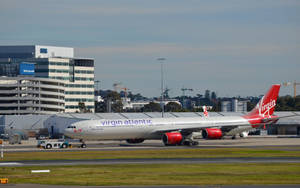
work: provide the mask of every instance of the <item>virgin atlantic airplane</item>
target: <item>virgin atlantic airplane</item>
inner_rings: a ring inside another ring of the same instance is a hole
[[[129,143],[141,143],[147,139],[161,139],[165,145],[195,145],[200,144],[194,139],[201,134],[205,138],[217,139],[222,137],[225,135],[233,135],[245,132],[255,128],[259,128],[263,127],[267,124],[275,123],[280,117],[273,115],[278,95],[280,89],[280,85],[272,85],[268,92],[262,97],[254,109],[247,114],[242,116],[200,117],[187,117],[165,118],[133,119],[113,119],[91,120],[86,120],[74,123],[65,130],[65,135],[74,138],[81,139],[83,142],[82,147],[87,147],[84,143],[85,140],[125,140]]]

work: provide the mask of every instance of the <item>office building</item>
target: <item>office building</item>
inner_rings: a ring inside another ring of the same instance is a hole
[[[24,46],[0,46],[0,76],[5,77],[17,77],[28,76],[48,79],[60,81],[64,82],[64,86],[65,112],[80,112],[79,103],[83,103],[87,110],[94,113],[94,60],[90,58],[80,58],[74,57],[74,48],[49,46],[33,45],[26,45]],[[25,72],[23,71],[25,66]]]
[[[65,96],[64,92],[65,86],[64,82],[52,79],[29,77],[0,77],[0,114],[14,115],[37,114],[53,114],[65,112]]]
[[[221,112],[247,112],[247,101],[243,100],[245,101],[239,101],[239,100],[234,98],[229,101],[222,101],[221,104]]]

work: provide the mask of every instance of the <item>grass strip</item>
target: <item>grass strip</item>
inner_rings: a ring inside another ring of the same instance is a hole
[[[101,151],[92,151],[88,150],[80,151],[69,151],[65,150],[61,152],[51,152],[47,151],[35,152],[8,152],[4,154],[4,161],[11,161],[34,160],[57,160],[80,159],[115,159],[138,158],[207,158],[230,157],[300,157],[300,151],[291,151],[268,149],[260,149],[238,148],[213,148],[207,149],[197,148],[195,149],[175,149],[159,150],[155,149],[143,150],[123,150]]]
[[[275,164],[255,163],[249,164],[164,164],[146,164],[106,165],[87,165],[65,166],[22,167],[9,167],[1,168],[0,173],[0,178],[9,178],[9,182],[13,184],[43,184],[62,185],[103,186],[132,185],[242,185],[265,184],[300,184],[300,163],[277,163]],[[48,169],[52,172],[41,174],[31,174],[31,170],[37,169]]]

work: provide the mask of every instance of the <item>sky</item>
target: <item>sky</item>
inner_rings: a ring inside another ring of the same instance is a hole
[[[216,92],[218,96],[224,97],[241,96],[258,96],[265,93],[271,85],[291,81],[300,81],[300,0],[213,0],[208,1],[196,0],[96,0],[25,0],[0,0],[0,45],[43,45],[71,47],[75,48],[75,57],[95,58],[95,80],[99,80],[99,89],[113,89],[113,84],[120,82],[133,93],[140,93],[145,96],[150,97],[160,96],[161,78],[161,63],[157,58],[163,58],[164,85],[170,89],[169,95],[174,96],[182,95],[181,88],[192,88],[193,92],[185,92],[189,95],[204,94],[206,89]],[[281,88],[280,95],[293,94],[292,86]]]

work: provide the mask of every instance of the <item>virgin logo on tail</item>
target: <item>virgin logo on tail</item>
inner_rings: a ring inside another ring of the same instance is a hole
[[[276,106],[276,100],[274,100],[274,99],[269,102],[265,104],[263,103],[264,99],[264,97],[262,97],[262,99],[260,101],[257,105],[258,111],[260,116],[265,117],[266,115],[269,116],[273,114],[270,114],[270,110]]]
[[[272,116],[273,112],[274,112],[278,95],[280,89],[280,85],[272,85],[272,86],[268,91],[261,99],[254,109],[245,116],[247,119],[252,117],[255,116],[265,117],[268,116],[268,117]]]

